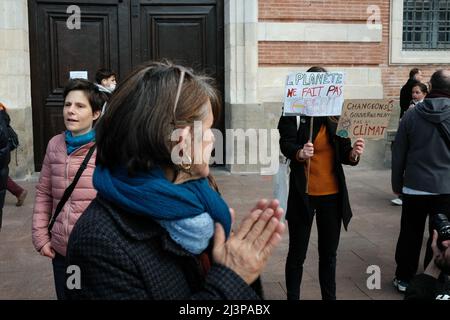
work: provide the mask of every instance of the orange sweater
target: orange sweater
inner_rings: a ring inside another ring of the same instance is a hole
[[[335,153],[329,140],[329,135],[328,137],[326,126],[322,125],[314,141],[314,156],[311,158],[309,184],[309,195],[318,196],[335,194],[339,192],[338,182],[334,170],[334,161]],[[305,166],[306,171],[307,166]]]

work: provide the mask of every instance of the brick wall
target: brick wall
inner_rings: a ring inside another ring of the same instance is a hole
[[[381,22],[383,26],[382,43],[317,42],[259,42],[259,66],[281,66],[289,65],[308,66],[318,64],[326,66],[347,66],[369,67],[379,66],[382,71],[382,79],[385,97],[397,99],[402,85],[407,81],[410,69],[417,65],[389,65],[390,0],[337,0],[333,1],[323,0],[259,0],[259,21],[298,22],[331,23],[365,23],[371,14],[366,12],[370,5],[376,5],[380,8]],[[418,65],[422,69],[427,80],[435,70],[444,67],[441,65]]]
[[[389,6],[389,1],[375,0],[308,0],[259,0],[259,20],[274,21],[285,21],[296,20],[294,21],[317,20],[344,21],[344,22],[355,21],[366,21],[368,16],[367,9],[370,5],[377,5],[381,7]]]
[[[259,42],[259,64],[262,66],[287,65],[310,65],[314,64],[327,65],[349,65],[353,66],[366,65],[378,65],[382,63],[382,46],[376,43],[320,42]]]
[[[394,66],[386,67],[382,68],[382,73],[384,88],[384,92],[386,97],[391,98],[398,99],[401,87],[405,84],[408,79],[410,70],[413,67],[410,65],[403,66]],[[428,82],[430,78],[434,71],[435,71],[444,67],[441,65],[428,65],[424,66],[417,66],[422,70],[424,77],[424,82]]]

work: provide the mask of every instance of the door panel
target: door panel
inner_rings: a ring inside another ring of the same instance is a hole
[[[215,79],[218,87],[222,94],[222,101],[224,101],[224,50],[223,1],[163,1],[141,0],[140,5],[138,22],[133,23],[133,33],[141,34],[139,39],[140,45],[136,49],[140,49],[140,56],[137,62],[142,63],[149,60],[155,60],[168,59],[176,63],[190,67]],[[216,123],[216,127],[224,133],[224,111]]]
[[[215,13],[215,6],[194,6],[180,5],[171,7],[147,5],[141,5],[141,31],[142,61],[153,60],[169,59],[177,63],[191,67],[196,70],[206,72],[212,76],[216,76],[217,55],[217,47],[215,35],[217,27]]]

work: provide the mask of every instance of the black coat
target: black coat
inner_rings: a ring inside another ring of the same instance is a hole
[[[402,118],[405,112],[408,110],[412,100],[412,89],[415,85],[419,83],[420,82],[414,79],[409,79],[401,89],[400,94],[400,109],[401,107],[400,114],[400,118]]]
[[[290,214],[305,214],[304,218],[313,219],[313,214],[309,206],[308,196],[305,191],[306,185],[306,177],[304,167],[307,162],[301,163],[296,160],[297,153],[309,139],[310,125],[310,117],[301,117],[299,130],[297,132],[297,124],[295,116],[282,116],[279,121],[278,128],[280,135],[280,149],[284,156],[291,160],[290,166],[291,171],[290,180],[295,182],[289,185],[294,187],[299,196],[296,199],[303,202],[306,212],[298,212],[293,213],[287,210],[286,220]],[[359,162],[351,162],[349,158],[352,148],[350,139],[340,137],[335,134],[337,126],[337,121],[334,121],[328,117],[314,117],[313,138],[313,142],[316,137],[322,124],[326,125],[330,140],[335,152],[335,156],[334,167],[339,186],[340,213],[346,231],[352,215],[342,164],[355,165]]]
[[[10,160],[10,150],[9,143],[8,126],[10,123],[10,118],[8,114],[4,110],[0,110],[0,168],[7,167],[8,167]]]
[[[8,115],[5,110],[0,110],[0,230],[2,225],[2,211],[4,204],[5,197],[7,188],[7,181],[9,173],[9,169],[8,167],[10,160],[10,150],[9,141],[8,130],[7,126],[9,125],[10,119]]]
[[[98,195],[76,223],[69,239],[66,259],[67,265],[79,265],[81,276],[81,289],[66,290],[66,296],[70,299],[138,299],[172,300],[189,299],[249,299],[256,300],[260,297],[235,273],[230,269],[221,265],[213,264],[205,277],[199,260],[174,242],[163,228],[152,219],[122,210]]]

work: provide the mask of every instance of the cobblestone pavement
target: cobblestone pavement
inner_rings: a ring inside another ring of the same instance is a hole
[[[354,216],[347,232],[342,231],[338,253],[337,274],[337,298],[355,300],[397,300],[403,297],[390,285],[395,269],[394,252],[399,231],[401,207],[392,206],[390,201],[393,197],[390,186],[390,170],[369,170],[362,168],[346,168],[347,181]],[[20,182],[30,191],[23,207],[15,207],[15,197],[8,193],[4,206],[3,225],[0,235],[0,299],[55,299],[50,261],[36,253],[31,242],[31,227],[35,182]],[[221,171],[216,171],[217,180],[222,193],[228,204],[236,210],[238,220],[255,204],[256,200],[263,197],[270,198],[272,194],[271,176],[247,175],[234,175]],[[262,276],[266,299],[285,300],[284,267],[288,243],[288,233],[286,232],[281,244],[271,258]],[[301,299],[321,299],[318,278],[317,232],[313,228],[304,272],[301,294]],[[369,290],[366,283],[369,276],[366,269],[372,265],[379,266],[381,271],[381,288]]]

